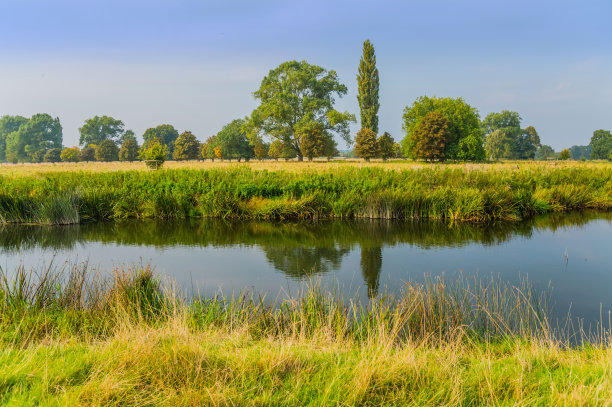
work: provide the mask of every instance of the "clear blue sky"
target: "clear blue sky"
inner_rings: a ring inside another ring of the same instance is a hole
[[[64,128],[64,145],[76,145],[79,128],[87,117],[106,114],[122,120],[140,136],[146,128],[165,123],[173,124],[179,131],[190,130],[202,140],[218,131],[227,121],[248,115],[257,104],[251,95],[267,72],[285,60],[304,60],[336,71],[350,91],[336,106],[359,115],[356,99],[356,72],[363,40],[369,38],[375,46],[381,82],[380,101],[380,130],[389,132],[398,140],[402,138],[401,122],[402,110],[422,94],[463,98],[478,109],[482,117],[491,112],[507,109],[519,112],[525,125],[535,125],[543,142],[558,149],[588,142],[594,129],[612,129],[612,0],[569,1],[557,0],[470,1],[432,0],[406,1],[196,1],[0,0],[0,115],[45,112],[59,116]]]

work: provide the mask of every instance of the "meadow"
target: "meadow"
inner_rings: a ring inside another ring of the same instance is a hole
[[[143,163],[101,163],[0,165],[0,223],[66,224],[111,219],[137,218],[205,218],[277,220],[330,218],[337,219],[371,218],[394,219],[438,219],[456,221],[520,220],[538,214],[588,209],[609,210],[612,206],[612,163],[510,162],[495,164],[430,164],[401,161],[393,162],[274,162],[169,162],[162,171],[146,171]]]
[[[116,269],[108,276],[80,264],[62,273],[47,268],[35,275],[20,268],[10,280],[5,273],[0,281],[0,403],[8,405],[114,405],[131,406],[154,405],[373,405],[609,405],[612,401],[612,349],[608,330],[592,336],[566,336],[551,327],[546,315],[546,293],[537,293],[526,282],[517,287],[495,280],[457,280],[430,279],[423,285],[407,283],[402,294],[395,298],[384,296],[365,305],[324,292],[315,283],[294,298],[271,303],[255,293],[241,293],[230,297],[186,298],[169,282],[161,282],[147,265]]]

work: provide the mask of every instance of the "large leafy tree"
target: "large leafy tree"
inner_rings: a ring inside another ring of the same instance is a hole
[[[535,157],[533,157],[537,160],[545,160],[552,159],[556,157],[556,154],[554,150],[551,146],[547,145],[542,145],[536,150]]]
[[[376,134],[374,131],[368,128],[363,128],[358,132],[356,136],[355,143],[354,152],[357,157],[364,158],[367,162],[372,158],[378,157],[379,151]]]
[[[139,152],[139,147],[135,137],[127,137],[127,134],[119,150],[118,157],[120,161],[127,161],[131,162],[137,160]]]
[[[437,160],[442,161],[445,159],[445,153],[447,144],[451,139],[451,134],[449,130],[449,122],[443,114],[437,111],[433,111],[426,114],[411,134],[413,149],[412,153],[414,157],[424,159],[431,161]]]
[[[444,157],[448,159],[473,160],[484,160],[485,154],[478,110],[466,103],[462,98],[443,98],[423,96],[415,101],[412,106],[407,106],[404,111],[403,118],[403,128],[406,134],[401,143],[403,156],[414,157],[413,153],[414,149],[412,134],[426,115],[431,112],[436,111],[446,118],[450,135],[450,139],[445,145]]]
[[[358,84],[358,94],[357,98],[359,103],[361,118],[361,128],[369,128],[378,133],[379,88],[379,74],[376,65],[376,58],[374,48],[370,41],[366,40],[363,44],[363,53],[358,68],[357,82]]]
[[[5,115],[0,118],[0,162],[6,161],[6,139],[9,134],[18,131],[21,126],[29,120],[25,117],[19,116],[11,116]]]
[[[380,156],[383,160],[387,160],[395,155],[394,147],[395,143],[394,140],[389,133],[385,132],[378,138],[377,142]]]
[[[20,126],[18,130],[7,135],[6,142],[6,159],[12,162],[41,162],[45,154],[50,148],[62,148],[62,127],[58,118],[53,118],[47,114],[36,114]]]
[[[485,147],[490,158],[527,159],[533,159],[538,148],[541,144],[539,136],[533,125],[521,130],[521,116],[516,112],[505,110],[498,113],[489,113],[482,122],[482,126],[483,132],[486,136],[486,140]],[[489,140],[490,136],[494,139]]]
[[[612,152],[612,134],[610,131],[601,129],[594,132],[590,142],[590,146],[592,147],[591,158],[594,159],[609,159]]]
[[[110,162],[111,161],[117,161],[118,159],[119,148],[113,140],[107,139],[100,142],[95,151],[95,159],[98,161]]]
[[[284,63],[272,70],[262,81],[259,89],[254,92],[254,97],[260,101],[260,105],[252,112],[251,116],[244,126],[250,141],[255,142],[261,138],[262,133],[279,140],[294,150],[299,160],[303,160],[303,153],[301,149],[301,131],[303,127],[311,126],[313,121],[320,123],[327,134],[338,133],[349,145],[351,141],[349,127],[349,123],[355,121],[354,115],[347,112],[342,113],[334,109],[335,97],[341,97],[347,93],[347,87],[339,82],[336,72],[332,70],[328,71],[323,68],[306,62],[289,61]]]
[[[252,158],[254,155],[253,146],[250,145],[249,140],[244,129],[245,120],[240,119],[236,119],[224,126],[215,136],[215,146],[220,148],[222,152],[222,157],[231,159],[235,158],[239,159],[244,158]]]
[[[592,151],[592,147],[593,146],[589,145],[583,146],[575,145],[571,147],[570,146],[570,151],[573,158],[583,160],[590,160]]]
[[[145,131],[143,135],[144,144],[142,145],[146,148],[153,140],[157,140],[161,143],[167,146],[167,150],[171,156],[174,148],[174,144],[179,135],[178,131],[171,125],[167,124],[163,124],[154,128],[150,128]]]
[[[273,141],[270,145],[268,152],[269,157],[277,160],[281,157],[284,147],[283,143],[282,141],[277,139]]]
[[[196,137],[190,131],[186,131],[181,133],[175,142],[173,154],[173,159],[178,160],[193,160],[198,158],[200,151],[200,144]]]
[[[309,126],[302,127],[300,130],[300,136],[301,142],[300,147],[303,155],[311,161],[315,157],[324,155],[327,142],[331,137],[327,135],[321,123],[312,121]]]
[[[124,134],[125,136],[124,123],[121,121],[108,116],[94,116],[93,118],[87,119],[79,130],[80,133],[79,144],[83,146],[94,144],[98,145],[105,140],[111,140],[117,143],[118,142],[122,141]]]

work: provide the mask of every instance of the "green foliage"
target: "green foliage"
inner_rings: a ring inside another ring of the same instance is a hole
[[[119,150],[118,157],[120,161],[127,161],[132,162],[138,159],[139,147],[135,138],[136,137],[128,137],[127,134]]]
[[[499,113],[491,113],[485,117],[482,123],[483,131],[486,135],[485,149],[489,157],[495,159],[501,158],[512,159],[533,159],[539,146],[541,145],[539,135],[533,126],[530,126],[525,129],[521,129],[521,118],[517,112],[505,110]],[[492,140],[488,139],[492,136]]]
[[[568,160],[572,158],[570,150],[566,148],[566,149],[561,150],[561,151],[559,154],[559,159],[562,160]]]
[[[340,84],[335,71],[328,71],[318,66],[311,65],[306,62],[289,61],[272,70],[262,81],[259,89],[253,94],[261,103],[253,112],[243,128],[246,132],[250,140],[254,142],[260,138],[261,133],[283,142],[285,146],[293,148],[299,160],[302,160],[303,154],[301,150],[301,128],[308,126],[314,121],[318,122],[327,133],[337,133],[350,143],[349,123],[355,120],[353,114],[337,112],[333,107],[336,97],[341,97],[347,93],[347,89],[345,85]]]
[[[260,161],[268,157],[268,153],[269,145],[266,144],[261,141],[258,141],[254,146],[254,156]]]
[[[584,146],[575,145],[569,148],[572,156],[574,159],[583,160],[587,160],[591,159],[592,146],[588,145]]]
[[[600,129],[593,132],[593,136],[591,137],[590,146],[592,147],[591,158],[594,159],[608,159],[612,153],[612,133],[608,130],[604,130]]]
[[[545,145],[541,145],[536,152],[534,158],[537,160],[544,160],[553,159],[557,156],[554,150],[551,146]]]
[[[163,124],[153,128],[149,128],[144,132],[143,137],[144,142],[143,146],[146,146],[154,140],[157,140],[163,144],[167,146],[168,156],[169,157],[173,154],[174,144],[179,135],[178,131],[171,125],[167,124]]]
[[[165,161],[168,154],[168,147],[157,139],[153,139],[142,147],[139,153],[139,159],[147,161],[159,161],[162,163]]]
[[[426,114],[414,129],[411,134],[413,149],[412,153],[414,157],[431,161],[443,161],[445,157],[446,146],[451,139],[448,120],[439,111],[433,111]]]
[[[273,141],[270,145],[268,152],[269,157],[278,160],[281,156],[283,152],[284,148],[283,142],[278,139]]]
[[[83,146],[91,144],[101,144],[102,141],[107,140],[111,140],[116,143],[121,141],[125,133],[123,121],[107,116],[94,116],[94,117],[86,120],[84,124],[79,130],[80,136],[79,141],[79,145]]]
[[[215,136],[210,136],[203,144],[202,142],[201,149],[200,153],[203,159],[210,159],[214,161],[215,157],[214,151],[214,147],[216,146]]]
[[[5,115],[0,118],[0,162],[6,161],[6,141],[7,137],[10,133],[17,132],[21,126],[29,120],[25,117],[19,116],[11,116]]]
[[[379,151],[376,135],[374,131],[368,128],[362,128],[357,134],[355,140],[355,146],[353,151],[357,157],[363,158],[368,161],[372,158],[378,157]]]
[[[18,130],[7,135],[6,140],[6,157],[9,162],[41,162],[46,151],[52,148],[62,148],[62,127],[58,118],[53,119],[49,114],[36,114],[27,121],[20,125]]]
[[[379,156],[384,160],[394,157],[396,153],[394,149],[395,144],[394,140],[389,133],[385,132],[378,138],[377,143],[379,151]]]
[[[336,156],[340,155],[340,153],[337,148],[337,144],[335,140],[331,137],[327,137],[325,141],[324,156],[328,158],[328,160]]]
[[[43,160],[44,162],[53,163],[60,162],[61,160],[61,154],[62,150],[59,148],[52,148],[48,150],[45,152]]]
[[[95,155],[97,146],[95,145],[88,145],[88,146],[80,150],[79,155],[79,161],[86,162],[95,161]]]
[[[121,141],[122,141],[122,143],[128,140],[133,140],[136,142],[137,142],[135,134],[131,129],[127,130],[126,130]]]
[[[235,159],[248,158],[254,157],[253,146],[251,145],[243,128],[245,121],[241,119],[236,119],[223,127],[215,136],[215,147],[219,147],[222,152],[223,158]]]
[[[119,148],[112,139],[106,139],[99,143],[95,151],[95,157],[96,161],[110,162],[111,161],[117,161],[118,159]]]
[[[66,162],[78,162],[79,160],[79,155],[80,151],[78,147],[73,147],[71,148],[64,148],[61,152],[60,157],[61,161]]]
[[[322,125],[318,122],[314,122],[314,121],[302,127],[299,129],[300,149],[304,157],[307,157],[310,162],[314,157],[318,157],[324,155],[326,148],[327,140],[331,138],[325,131]]]
[[[412,134],[427,113],[437,111],[447,119],[450,138],[445,147],[444,157],[448,159],[475,160],[479,161],[484,159],[485,155],[478,111],[465,102],[462,98],[443,98],[423,96],[414,101],[413,105],[405,108],[403,116],[403,128],[407,134],[401,142],[403,156],[413,157],[414,148]]]
[[[173,154],[173,160],[191,160],[198,159],[200,152],[200,144],[194,135],[190,131],[186,131],[181,133],[175,142]]]
[[[298,157],[297,153],[294,147],[290,144],[286,143],[282,143],[282,148],[281,152],[280,157],[281,158],[285,159],[285,161]]]
[[[370,41],[366,40],[363,44],[363,53],[358,68],[357,82],[358,84],[358,94],[357,99],[359,104],[361,116],[361,128],[368,128],[374,131],[374,133],[378,133],[379,88],[379,74],[376,65],[376,58],[374,48]]]

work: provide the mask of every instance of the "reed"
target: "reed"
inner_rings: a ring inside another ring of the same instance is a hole
[[[49,172],[42,176],[15,175],[0,177],[0,222],[56,224],[75,223],[106,219],[143,218],[173,219],[178,218],[202,218],[278,220],[327,218],[440,219],[451,221],[466,221],[517,220],[544,213],[589,209],[608,210],[612,207],[612,165],[596,165],[572,166],[544,166],[540,164],[522,164],[520,169],[510,166],[472,167],[446,166],[442,165],[393,170],[382,167],[337,166],[325,168],[273,171],[254,169],[248,166],[229,166],[204,170],[184,168],[153,172],[135,171],[92,172],[62,171]]]
[[[313,283],[295,297],[275,302],[251,293],[206,298],[182,296],[170,283],[162,283],[149,266],[134,266],[117,269],[105,276],[84,264],[62,270],[51,266],[37,273],[20,268],[0,277],[0,403],[15,405],[266,405],[478,405],[482,404],[605,405],[612,400],[611,362],[612,354],[608,333],[601,341],[571,346],[555,338],[546,317],[546,294],[538,293],[525,281],[521,286],[511,286],[496,279],[447,281],[431,278],[424,284],[407,283],[403,294],[395,298],[382,297],[365,304],[339,297]]]

